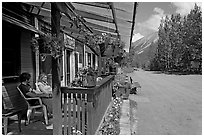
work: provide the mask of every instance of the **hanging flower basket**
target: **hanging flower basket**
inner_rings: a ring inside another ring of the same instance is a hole
[[[42,49],[43,47],[43,53],[40,53],[41,56],[46,56],[50,55],[56,59],[57,58],[58,58],[62,57],[62,53],[64,46],[63,36],[61,35],[58,37],[47,34],[48,35],[39,36],[41,37],[36,37],[32,38],[31,43],[32,48],[34,52],[38,51],[40,48],[40,44]]]

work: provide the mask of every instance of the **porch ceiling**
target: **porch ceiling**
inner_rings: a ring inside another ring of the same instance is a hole
[[[84,32],[82,31],[73,24],[73,18],[78,16],[82,24],[82,28],[85,29],[91,33],[98,34],[105,33],[103,32],[109,33],[114,37],[119,38],[126,43],[126,48],[130,47],[133,34],[135,20],[135,16],[136,12],[137,2],[82,2],[57,2],[56,4],[57,8],[61,11],[62,15],[61,20],[61,30],[67,34],[80,41],[84,41]],[[24,2],[31,6],[29,12],[35,15],[40,19],[51,25],[51,3],[47,2]]]

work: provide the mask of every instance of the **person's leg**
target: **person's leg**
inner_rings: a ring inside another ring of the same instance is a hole
[[[42,98],[43,105],[44,104],[47,108],[47,110],[49,114],[52,114],[52,98]]]

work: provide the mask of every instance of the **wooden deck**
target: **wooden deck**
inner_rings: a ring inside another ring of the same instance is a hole
[[[58,122],[62,121],[61,123],[57,123],[60,125],[62,132],[61,134],[68,135],[72,134],[73,129],[83,134],[84,135],[94,135],[97,130],[106,111],[106,110],[110,103],[112,99],[112,88],[113,84],[114,76],[110,75],[112,76],[108,76],[98,83],[97,84],[94,88],[79,88],[61,87],[61,91],[62,97],[60,101],[62,102],[61,112],[58,113],[63,115],[59,116],[63,119],[59,121],[55,121],[53,122]],[[55,134],[55,130],[53,130],[53,134]]]

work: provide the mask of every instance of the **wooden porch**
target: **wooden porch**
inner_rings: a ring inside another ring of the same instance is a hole
[[[79,132],[80,134],[87,135],[94,135],[97,131],[100,126],[100,124],[107,109],[112,99],[112,89],[114,77],[115,76],[111,75],[109,76],[108,76],[98,83],[97,83],[96,87],[92,88],[80,88],[61,87],[61,98],[59,98],[62,105],[57,115],[54,114],[54,117],[59,117],[56,119],[60,118],[60,120],[55,120],[53,121],[56,125],[60,125],[61,128],[57,128],[57,130],[53,130],[53,134],[58,134],[69,135],[74,133],[72,132]]]

